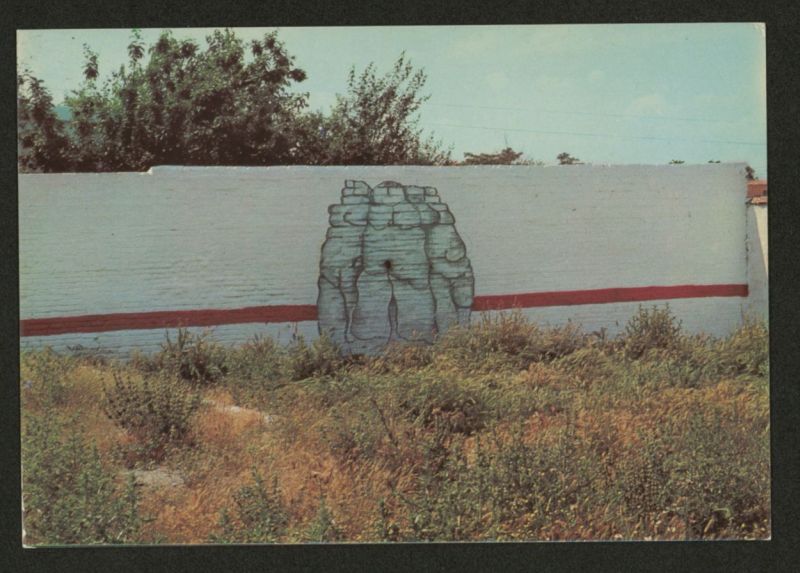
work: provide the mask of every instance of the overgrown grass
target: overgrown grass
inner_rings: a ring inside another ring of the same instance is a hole
[[[52,413],[46,411],[42,414],[30,416],[26,421],[22,438],[26,542],[32,544],[43,543],[64,545],[68,544],[127,543],[135,542],[138,538],[141,522],[138,510],[138,497],[132,481],[120,484],[111,468],[104,464],[96,446],[81,430],[66,429]]]
[[[232,349],[183,332],[157,355],[121,364],[109,364],[42,351],[22,356],[23,444],[27,532],[36,543],[145,542],[195,543],[569,539],[686,539],[765,538],[770,536],[768,330],[752,320],[724,339],[685,333],[666,307],[641,308],[618,337],[585,333],[572,324],[550,329],[528,322],[519,312],[486,316],[470,327],[452,329],[433,345],[394,347],[379,357],[342,357],[327,339],[281,346],[266,337]],[[181,485],[125,487],[128,468],[167,469],[184,477]]]

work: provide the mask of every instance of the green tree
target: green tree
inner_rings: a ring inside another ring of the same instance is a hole
[[[427,77],[401,55],[387,74],[380,76],[372,63],[358,75],[354,67],[349,73],[346,93],[339,96],[330,113],[307,111],[308,94],[293,91],[306,77],[273,31],[247,45],[230,30],[216,30],[206,38],[205,48],[191,40],[177,40],[167,29],[152,46],[146,47],[139,30],[134,29],[127,50],[128,62],[101,80],[99,55],[84,45],[84,81],[65,101],[72,119],[65,124],[56,117],[50,96],[37,79],[25,76],[26,89],[19,88],[20,170],[68,171],[141,171],[158,164],[209,165],[338,164],[449,164],[450,152],[430,137],[424,138],[419,124],[418,109],[429,97],[421,94]]]
[[[17,78],[18,163],[21,171],[44,171],[55,172],[68,170],[70,163],[68,155],[68,140],[65,130],[64,122],[59,119],[54,110],[52,98],[43,81],[33,76],[26,70],[19,74]]]
[[[156,43],[145,50],[138,30],[134,30],[128,49],[129,63],[117,71],[102,85],[98,85],[97,56],[87,48],[83,84],[67,101],[73,117],[72,133],[78,170],[141,170],[155,164],[265,165],[295,162],[295,118],[306,105],[307,95],[292,93],[289,87],[306,79],[306,72],[294,66],[293,59],[273,32],[251,42],[247,57],[244,42],[228,29],[215,31],[207,37],[205,50],[191,40],[176,40],[170,31],[163,32]]]
[[[558,162],[559,160],[559,165],[568,165],[581,164],[582,162],[577,158],[572,156],[566,152],[562,152],[557,156]]]
[[[451,154],[431,137],[424,139],[418,124],[418,109],[430,96],[420,94],[427,78],[423,70],[415,70],[403,52],[387,74],[378,76],[374,63],[369,64],[359,75],[352,67],[348,77],[347,94],[338,96],[330,116],[317,116],[305,118],[309,123],[307,135],[316,135],[318,142],[306,144],[313,147],[310,163],[351,165],[402,164],[447,164]]]

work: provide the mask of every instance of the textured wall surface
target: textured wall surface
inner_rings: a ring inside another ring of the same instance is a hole
[[[368,167],[154,168],[150,174],[71,174],[19,176],[21,315],[23,319],[166,310],[226,309],[265,305],[313,305],[317,302],[321,247],[329,227],[328,206],[338,201],[344,180],[393,181],[438,188],[455,217],[473,269],[475,296],[659,285],[739,284],[748,282],[744,165],[715,164],[694,166],[446,167]],[[748,301],[738,296],[672,300],[669,304],[688,329],[723,334],[738,325]],[[154,350],[165,334],[159,329],[22,337],[22,346],[48,344],[58,348],[78,345],[123,351],[133,347]],[[622,327],[639,304],[624,302],[525,309],[532,318],[548,322],[577,321],[590,330],[607,327],[612,333]],[[314,337],[318,324],[309,321],[300,323],[227,325],[214,328],[215,336],[226,342],[239,342],[258,332],[287,339],[295,332]]]

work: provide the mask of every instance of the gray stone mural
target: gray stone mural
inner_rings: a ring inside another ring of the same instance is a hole
[[[321,253],[317,308],[320,333],[326,334],[348,354],[377,354],[393,341],[432,341],[435,335],[453,325],[468,323],[474,292],[474,277],[464,244],[455,227],[455,219],[446,204],[442,203],[436,189],[385,181],[373,189],[363,181],[347,180],[341,194],[341,202],[328,207],[330,224]]]

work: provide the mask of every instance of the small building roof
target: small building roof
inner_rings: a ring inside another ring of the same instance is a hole
[[[751,199],[755,197],[767,197],[767,181],[763,179],[755,179],[757,180],[748,181],[747,188],[747,198]]]

